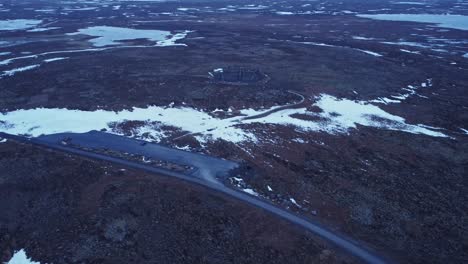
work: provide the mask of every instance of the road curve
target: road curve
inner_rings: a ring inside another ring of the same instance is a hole
[[[239,164],[235,162],[198,153],[185,151],[136,139],[98,131],[92,131],[85,133],[62,133],[39,136],[36,139],[42,142],[53,144],[60,144],[66,139],[65,147],[75,146],[90,152],[97,152],[91,150],[112,150],[121,153],[127,153],[141,156],[151,159],[169,162],[174,164],[191,166],[192,170],[183,173],[187,176],[195,177],[218,184],[223,184],[217,179],[225,179],[233,169],[238,168]]]
[[[368,249],[363,245],[343,235],[335,233],[317,222],[305,218],[281,208],[280,208],[269,202],[236,190],[227,187],[222,185],[192,177],[186,175],[181,173],[158,168],[131,161],[86,151],[80,149],[72,148],[40,140],[36,138],[28,138],[4,133],[0,132],[0,138],[3,138],[31,144],[63,152],[77,155],[88,158],[101,160],[110,162],[151,173],[164,175],[174,177],[199,185],[203,186],[222,193],[244,202],[262,209],[272,214],[282,218],[303,228],[321,237],[366,263],[379,264],[389,263],[391,262]]]
[[[275,108],[260,114],[244,117],[238,120],[241,121],[246,120],[250,120],[262,118],[277,112],[288,109],[300,108],[305,107],[306,102],[305,104],[306,99],[303,95],[297,92],[290,90],[286,92],[299,96],[301,98],[299,102],[278,107]]]

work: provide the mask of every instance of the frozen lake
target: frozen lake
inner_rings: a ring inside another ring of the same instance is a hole
[[[102,47],[112,45],[116,45],[123,44],[121,41],[127,40],[144,39],[157,42],[157,46],[167,46],[176,45],[174,42],[185,37],[186,33],[173,34],[169,31],[155,30],[148,30],[125,28],[120,27],[102,26],[93,26],[88,28],[80,29],[74,33],[70,33],[67,35],[77,35],[82,34],[91,36],[96,37],[89,40],[95,47]]]
[[[0,31],[9,31],[20,30],[29,29],[34,27],[42,23],[42,20],[26,19],[15,19],[11,20],[0,20]]]
[[[427,23],[431,23],[435,24],[439,27],[450,28],[464,30],[468,30],[468,16],[458,15],[429,14],[359,14],[358,17],[368,18],[372,19],[392,21],[405,21]]]

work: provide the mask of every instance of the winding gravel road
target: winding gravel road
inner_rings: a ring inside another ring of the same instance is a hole
[[[53,136],[53,135],[34,138],[29,138],[2,133],[0,131],[0,138],[4,138],[48,148],[89,158],[111,162],[131,168],[142,170],[146,172],[175,177],[196,184],[204,186],[216,191],[223,193],[239,200],[267,211],[272,214],[287,220],[321,237],[352,255],[357,257],[364,262],[369,263],[381,264],[390,262],[360,243],[352,239],[331,230],[314,221],[307,219],[287,210],[280,208],[266,200],[229,188],[217,182],[201,177],[196,176],[154,167],[140,163],[86,151],[61,144],[59,139],[63,139],[64,134]],[[231,166],[235,164],[225,160],[194,153],[177,150],[173,150],[176,152],[169,151],[164,153],[170,156],[182,154],[182,160],[188,161],[197,156],[202,156],[196,158],[204,161],[197,164],[206,168],[197,168],[200,170],[206,170],[212,172],[209,167],[217,162],[222,165],[221,173],[224,173],[224,166]],[[68,136],[85,139],[87,144],[99,146],[101,143],[107,147],[121,149],[121,147],[111,145],[121,140],[114,138],[119,136],[108,134],[109,142],[101,135],[96,138],[96,142],[92,142],[92,137],[87,136],[83,137],[78,134],[67,133],[66,136]],[[132,145],[131,149],[139,148],[149,150],[166,151],[167,148],[156,144],[148,143],[138,140],[124,138],[122,142]],[[179,160],[181,157],[169,157]]]

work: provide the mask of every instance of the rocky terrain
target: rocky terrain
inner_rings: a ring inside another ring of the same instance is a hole
[[[38,1],[10,1],[0,6],[0,132],[30,136],[67,132],[104,131],[236,161],[249,170],[226,181],[234,188],[241,189],[358,240],[396,263],[468,263],[467,197],[468,145],[468,3],[462,0],[400,1],[387,0],[275,1],[80,1],[66,2],[42,0]],[[8,141],[0,145],[1,205],[0,225],[3,260],[7,261],[14,250],[25,248],[28,254],[43,262],[113,262],[117,258],[138,262],[158,260],[163,263],[258,263],[269,262],[288,263],[341,262],[341,254],[301,231],[250,207],[186,184],[129,170],[123,171],[111,165],[50,152]]]
[[[0,208],[1,256],[0,261],[8,261],[14,249],[25,248],[29,256],[44,263],[257,263],[353,263],[352,258],[345,258],[320,240],[285,222],[271,217],[265,213],[202,188],[162,176],[151,175],[98,162],[9,141],[0,145]]]

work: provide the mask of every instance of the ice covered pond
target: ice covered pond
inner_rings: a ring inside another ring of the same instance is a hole
[[[244,125],[261,124],[272,124],[290,126],[303,131],[320,131],[332,134],[346,133],[350,130],[360,125],[439,137],[446,137],[439,129],[419,124],[407,124],[404,118],[388,113],[377,106],[363,101],[356,101],[345,99],[338,99],[330,95],[322,94],[314,104],[324,110],[319,113],[311,112],[304,108],[283,109],[271,113],[272,108],[264,110],[244,109],[240,111],[241,116],[222,119],[212,116],[207,112],[193,108],[183,107],[179,108],[152,106],[145,108],[135,108],[118,112],[101,110],[93,111],[86,111],[62,109],[46,109],[42,108],[26,110],[19,110],[0,114],[0,131],[12,134],[25,134],[33,136],[66,132],[74,132],[79,133],[103,129],[112,130],[111,126],[113,122],[122,122],[127,120],[138,121],[148,121],[133,136],[139,136],[149,133],[152,137],[161,139],[165,137],[164,131],[154,126],[154,122],[164,125],[176,127],[193,135],[201,142],[205,142],[220,139],[236,143],[244,141],[257,141],[255,130],[249,129]],[[301,119],[294,115],[309,116],[313,118]]]
[[[0,20],[0,31],[6,31],[23,30],[32,28],[42,23],[42,20],[26,19],[15,19],[13,20]]]
[[[394,21],[405,21],[427,23],[431,23],[435,24],[439,27],[450,28],[464,30],[468,30],[468,16],[460,15],[431,14],[358,14],[359,17],[381,20]]]
[[[75,35],[82,34],[91,36],[96,37],[89,40],[95,47],[101,47],[105,46],[123,44],[121,41],[127,40],[144,39],[156,42],[158,46],[167,46],[176,45],[175,42],[180,39],[184,38],[188,32],[173,34],[169,31],[155,30],[149,30],[125,28],[120,27],[104,26],[93,26],[88,28],[80,29],[74,33],[69,33],[66,35]]]

